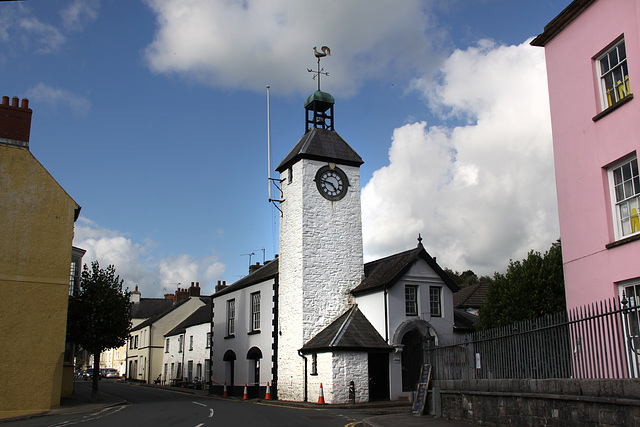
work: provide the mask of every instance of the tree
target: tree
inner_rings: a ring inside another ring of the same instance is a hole
[[[492,279],[488,276],[483,276],[479,277],[471,270],[467,270],[461,273],[457,271],[454,271],[448,268],[443,269],[449,276],[452,280],[460,289],[480,283],[491,283]]]
[[[489,289],[486,302],[479,312],[480,320],[476,326],[480,329],[486,329],[508,325],[518,321],[533,319],[562,311],[566,308],[561,248],[561,243],[558,239],[543,256],[538,252],[530,251],[526,259],[519,261],[510,261],[506,274],[495,273],[494,282]]]
[[[104,350],[121,346],[125,343],[131,327],[130,304],[130,292],[122,289],[123,281],[116,274],[114,265],[110,265],[105,269],[100,268],[98,261],[93,261],[90,270],[85,263],[82,273],[79,294],[70,297],[69,301],[68,324],[67,330],[69,340],[85,349],[94,355],[93,380],[91,401],[97,401],[99,372],[100,354]]]

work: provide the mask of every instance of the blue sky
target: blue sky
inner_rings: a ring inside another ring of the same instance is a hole
[[[247,274],[250,254],[253,262],[271,259],[278,250],[278,211],[267,202],[266,85],[271,85],[272,166],[277,165],[304,133],[303,100],[317,88],[306,68],[316,68],[313,46],[329,45],[332,54],[321,63],[330,76],[322,78],[322,89],[336,97],[336,130],[365,159],[361,171],[365,257],[369,260],[414,247],[419,232],[429,253],[444,267],[486,274],[505,270],[509,260],[523,258],[530,249],[544,251],[559,237],[543,49],[529,47],[529,43],[570,1],[457,0],[351,1],[250,0],[240,1],[185,0],[33,0],[21,2],[0,2],[0,95],[29,98],[33,113],[30,150],[83,209],[76,225],[74,244],[88,250],[83,261],[114,265],[129,287],[139,284],[144,296],[157,296],[197,280],[208,294],[218,280],[233,282]]]

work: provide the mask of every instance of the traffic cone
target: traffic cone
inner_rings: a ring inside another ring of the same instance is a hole
[[[268,381],[267,385],[265,397],[265,400],[271,400],[271,393],[270,388],[270,384]]]
[[[318,404],[325,404],[324,396],[323,387],[322,383],[320,383],[320,390],[319,395]]]
[[[243,400],[248,400],[247,384],[245,383],[244,387],[243,396]]]
[[[227,383],[225,381],[223,391],[223,397],[228,397]]]

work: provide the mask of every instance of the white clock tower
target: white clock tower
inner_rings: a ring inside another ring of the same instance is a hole
[[[276,169],[280,173],[282,196],[281,209],[278,308],[277,362],[277,387],[279,399],[300,401],[307,397],[305,370],[305,359],[298,352],[308,341],[347,310],[350,300],[349,291],[361,283],[364,275],[363,258],[359,167],[363,162],[359,155],[340,137],[333,127],[334,98],[330,94],[318,90],[305,101],[306,124],[304,135]]]

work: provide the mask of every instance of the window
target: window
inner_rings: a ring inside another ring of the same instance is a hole
[[[417,316],[418,314],[417,295],[418,291],[418,287],[411,285],[405,285],[405,307],[407,316]]]
[[[431,317],[442,317],[441,306],[441,287],[430,287],[430,309]]]
[[[636,282],[635,284],[629,285],[623,287],[624,296],[627,301],[626,307],[629,308],[626,315],[627,316],[625,327],[632,349],[640,353],[640,312],[637,308],[640,303],[640,283]]]
[[[317,353],[313,353],[312,356],[311,371],[310,375],[318,375],[317,362]]]
[[[609,169],[609,177],[614,204],[615,232],[616,238],[620,238],[640,232],[640,221],[639,217],[640,209],[640,182],[638,168],[637,157],[618,164]]]
[[[70,267],[70,278],[69,295],[71,296],[75,295],[75,282],[77,266],[75,261],[72,261]]]
[[[191,334],[190,339],[189,351],[192,351],[193,349],[193,334],[192,336]]]
[[[233,336],[234,334],[235,312],[235,300],[233,299],[227,301],[227,336]]]
[[[138,336],[137,334],[134,338],[134,347],[132,348],[137,349],[138,347]]]
[[[171,339],[167,338],[165,344],[165,353],[169,353],[169,350],[170,340]]]
[[[614,105],[625,97],[630,94],[629,75],[627,65],[625,44],[623,39],[597,59],[598,65],[602,99],[602,106],[603,110],[608,108]]]
[[[210,332],[208,332],[206,336],[206,348],[210,348],[212,343],[211,344],[212,338],[212,333]]]
[[[183,352],[183,337],[184,336],[180,335],[178,337],[178,352],[181,353]]]
[[[256,331],[260,330],[260,292],[256,292],[251,294],[251,330]]]

